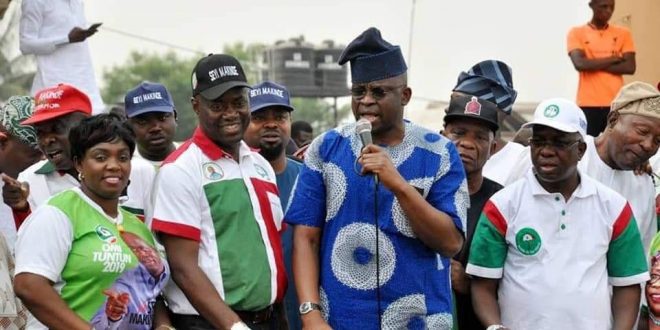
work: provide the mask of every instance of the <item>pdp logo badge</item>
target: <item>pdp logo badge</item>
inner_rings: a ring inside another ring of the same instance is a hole
[[[100,225],[98,225],[95,229],[96,233],[100,240],[104,242],[109,244],[113,244],[117,242],[117,239],[112,232],[108,229]]]
[[[539,251],[542,243],[539,235],[534,229],[527,227],[520,229],[516,235],[516,245],[518,250],[522,253],[529,256],[534,255]]]
[[[559,114],[560,110],[558,106],[553,104],[551,104],[546,107],[544,111],[544,116],[548,118],[553,118],[557,116]]]
[[[206,178],[210,180],[219,180],[223,178],[224,174],[224,173],[222,169],[219,165],[210,162],[208,163],[203,164],[203,173]]]

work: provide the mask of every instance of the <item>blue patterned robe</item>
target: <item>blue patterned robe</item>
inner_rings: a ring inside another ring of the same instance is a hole
[[[320,255],[320,292],[323,315],[333,329],[378,329],[375,246],[376,236],[374,205],[374,179],[373,175],[359,176],[360,166],[356,161],[362,145],[355,131],[355,123],[325,133],[314,140],[305,155],[305,163],[300,173],[285,220],[290,224],[322,228]],[[394,195],[383,186],[378,185],[378,202],[381,302],[383,329],[452,329],[452,308],[450,278],[450,261],[431,250],[417,238]],[[445,137],[406,121],[404,140],[398,145],[387,148],[394,165],[405,179],[419,191],[432,206],[450,216],[458,230],[464,231],[469,198],[463,167],[454,145]]]

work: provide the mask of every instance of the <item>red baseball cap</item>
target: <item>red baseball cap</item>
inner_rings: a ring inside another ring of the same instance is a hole
[[[61,82],[57,86],[44,89],[36,93],[35,98],[35,106],[33,115],[20,123],[24,125],[32,125],[66,115],[75,112],[81,112],[89,116],[92,112],[92,108],[90,100],[86,94],[72,86]]]

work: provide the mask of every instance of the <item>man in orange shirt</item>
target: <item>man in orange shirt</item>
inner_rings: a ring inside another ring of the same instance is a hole
[[[623,84],[623,74],[634,74],[636,68],[634,43],[630,31],[626,28],[608,23],[614,10],[614,0],[591,0],[589,5],[593,12],[592,19],[588,24],[572,28],[567,37],[567,46],[569,55],[575,68],[579,73],[579,82],[576,102],[583,110],[588,121],[587,131],[589,135],[596,136],[605,129],[610,108],[610,104]]]

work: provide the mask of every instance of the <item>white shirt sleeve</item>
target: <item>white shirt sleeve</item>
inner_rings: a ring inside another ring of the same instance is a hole
[[[20,49],[23,54],[28,54],[43,55],[53,53],[59,45],[68,44],[69,40],[68,35],[56,36],[45,38],[40,37],[40,30],[43,20],[43,10],[44,2],[37,0],[23,0],[21,8],[21,14],[19,30],[20,45]]]
[[[202,215],[200,205],[202,196],[200,179],[194,177],[177,164],[168,164],[161,168],[157,178],[153,216],[151,223],[151,229],[154,231],[185,238],[197,241],[201,241],[201,229]]]
[[[62,211],[50,205],[44,205],[33,212],[19,230],[15,249],[16,261],[15,274],[24,273],[33,273],[47,278],[53,282],[57,282],[67,260],[73,242],[73,230],[70,221]]]

